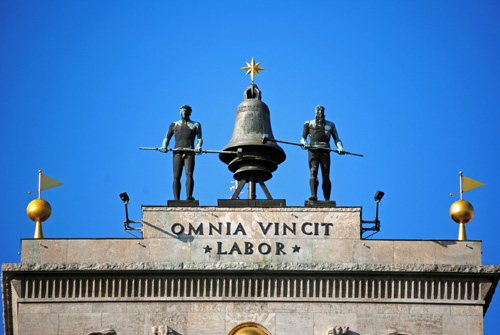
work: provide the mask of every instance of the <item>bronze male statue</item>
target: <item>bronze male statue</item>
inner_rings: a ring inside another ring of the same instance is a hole
[[[181,182],[180,182],[183,166],[185,170],[186,182],[186,186],[187,200],[194,200],[193,195],[194,182],[193,175],[195,164],[195,160],[194,155],[201,152],[201,147],[203,142],[202,137],[202,132],[200,123],[190,120],[192,110],[191,106],[185,105],[180,107],[181,120],[172,123],[169,128],[165,138],[163,141],[162,146],[159,150],[163,152],[167,152],[167,148],[172,137],[175,136],[175,146],[173,152],[173,171],[174,175],[173,190],[175,200],[180,200]],[[196,147],[194,147],[194,142],[196,136],[197,138]]]
[[[319,166],[321,166],[322,176],[322,187],[325,201],[330,201],[331,183],[329,178],[330,168],[330,150],[324,150],[321,148],[330,149],[330,135],[334,140],[340,154],[345,154],[342,143],[338,136],[334,123],[325,120],[324,106],[317,106],[315,110],[316,115],[314,120],[305,122],[301,142],[304,148],[308,149],[308,154],[310,173],[310,180],[311,196],[308,200],[313,201],[317,201],[317,190],[319,182],[317,177]],[[310,144],[308,144],[307,139],[308,134],[310,138]]]

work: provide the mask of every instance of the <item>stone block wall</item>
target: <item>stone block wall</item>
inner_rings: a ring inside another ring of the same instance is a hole
[[[227,334],[243,320],[260,324],[274,334],[310,334],[327,335],[328,330],[335,327],[349,327],[349,334],[358,335],[415,334],[437,335],[452,334],[482,335],[482,308],[477,306],[469,306],[429,305],[345,303],[295,303],[277,302],[273,303],[251,302],[231,302],[217,303],[197,302],[141,303],[112,303],[108,302],[94,303],[21,304],[19,312],[21,316],[18,334],[61,335],[85,334],[107,328],[115,329],[118,335],[154,335],[154,327],[166,326],[176,333],[186,335],[196,335],[202,333],[217,335]]]
[[[197,263],[186,264],[145,263],[113,264],[97,263],[90,264],[3,264],[3,282],[12,314],[7,316],[11,323],[6,329],[8,334],[31,334],[38,328],[37,334],[85,334],[104,328],[113,328],[120,334],[154,334],[161,327],[172,329],[172,334],[190,335],[204,331],[214,334],[224,335],[239,324],[251,322],[261,325],[273,335],[302,334],[326,335],[329,329],[337,327],[349,327],[351,335],[367,335],[390,334],[395,331],[405,334],[481,334],[483,315],[497,281],[500,266],[409,265],[405,266],[382,265],[284,264],[251,265],[238,263],[220,263],[209,266]]]

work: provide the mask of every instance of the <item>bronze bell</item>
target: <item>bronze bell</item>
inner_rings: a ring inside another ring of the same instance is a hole
[[[219,154],[220,160],[227,164],[230,171],[234,173],[234,178],[239,181],[246,177],[248,179],[256,178],[265,181],[271,179],[272,173],[276,170],[278,165],[286,159],[286,155],[281,147],[271,140],[263,144],[263,137],[265,136],[270,139],[274,139],[270,121],[270,114],[268,106],[261,99],[261,93],[256,84],[251,84],[247,88],[244,94],[244,100],[237,108],[235,123],[232,136],[229,142],[222,150],[225,151],[236,151],[241,148],[243,154],[235,158],[233,155]]]

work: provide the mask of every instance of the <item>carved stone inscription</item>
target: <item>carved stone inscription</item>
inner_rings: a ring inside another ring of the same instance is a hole
[[[306,208],[302,207],[270,208],[236,208],[202,207],[193,208],[187,207],[143,207],[144,238],[165,239],[175,239],[182,242],[186,251],[191,248],[196,248],[195,257],[216,256],[222,260],[226,258],[234,259],[239,256],[257,259],[261,256],[267,259],[271,257],[288,257],[294,255],[311,255],[311,240],[323,243],[339,239],[360,239],[361,208]]]
[[[333,223],[317,222],[309,222],[299,223],[293,222],[289,224],[277,222],[271,222],[265,223],[261,222],[257,222],[257,224],[264,236],[295,236],[303,234],[309,236],[330,236],[331,227],[333,227]],[[208,236],[239,235],[246,236],[247,234],[243,223],[224,222],[212,223],[211,222],[205,223],[201,222],[197,224],[189,223],[187,228],[184,224],[176,222],[171,227],[172,233],[179,235],[183,234],[194,235],[210,235]]]
[[[289,252],[295,253],[299,253],[301,247],[296,244],[287,248],[283,242],[279,242],[269,243],[265,242],[255,243],[251,241],[239,242],[217,242],[215,247],[208,245],[204,247],[204,253],[211,253],[214,248],[217,255],[249,255],[256,254],[267,255],[271,254],[280,255],[285,255]],[[334,224],[330,222],[304,222],[300,223],[294,222],[289,223],[273,222],[257,222],[256,226],[263,236],[275,238],[282,236],[298,236],[302,235],[307,236],[330,236]],[[180,236],[184,234],[194,236],[248,236],[245,224],[241,223],[227,222],[209,223],[201,222],[197,224],[176,222],[171,227],[171,233]]]

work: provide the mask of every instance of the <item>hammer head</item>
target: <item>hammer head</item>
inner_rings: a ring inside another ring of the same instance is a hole
[[[262,140],[262,144],[266,144],[269,138],[268,134],[264,134]]]
[[[237,157],[240,158],[243,156],[243,150],[242,148],[238,148],[237,151]]]

